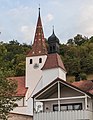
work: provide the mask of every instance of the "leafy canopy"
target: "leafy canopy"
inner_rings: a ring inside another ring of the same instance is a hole
[[[12,81],[11,79],[6,79],[1,71],[0,72],[0,119],[5,120],[9,119],[8,118],[8,116],[9,112],[13,110],[13,108],[17,106],[18,105],[14,103],[20,98],[14,97],[15,93],[16,94],[17,87],[17,83]]]

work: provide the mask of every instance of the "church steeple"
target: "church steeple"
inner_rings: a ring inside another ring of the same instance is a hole
[[[54,25],[53,27],[53,31],[52,35],[48,38],[48,44],[49,46],[48,51],[49,55],[51,53],[59,53],[59,40],[56,36],[54,32]]]
[[[32,50],[29,52],[28,56],[34,56],[43,55],[47,54],[47,50],[44,36],[42,24],[40,13],[40,6],[39,8],[39,12],[37,24],[36,29],[34,40],[34,42],[32,46]]]

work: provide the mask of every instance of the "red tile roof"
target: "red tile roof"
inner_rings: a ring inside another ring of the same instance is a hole
[[[47,55],[47,59],[42,69],[43,70],[48,69],[55,68],[59,67],[66,71],[66,70],[63,63],[61,58],[59,54],[55,53],[51,54],[49,54]]]
[[[19,77],[11,77],[7,79],[9,79],[17,82],[18,87],[17,90],[16,96],[25,96],[26,92],[27,92],[27,88],[25,86],[25,77],[23,76]]]
[[[40,8],[39,10],[39,14],[37,24],[35,35],[34,40],[34,44],[33,42],[32,48],[28,54],[27,56],[29,57],[32,56],[42,55],[46,55],[47,54],[47,50],[44,36],[42,24],[40,14]]]
[[[89,93],[93,95],[93,81],[91,80],[85,80],[83,81],[73,82],[72,85],[73,85],[84,91]]]

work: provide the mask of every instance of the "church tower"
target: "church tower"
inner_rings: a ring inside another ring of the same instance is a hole
[[[32,46],[32,48],[28,54],[26,58],[26,87],[28,87],[28,96],[27,94],[28,98],[32,93],[38,82],[42,77],[42,72],[41,68],[43,67],[47,57],[47,50],[44,36],[42,24],[40,13],[40,9],[39,7],[39,12],[37,24],[36,29],[34,40],[34,42]]]
[[[52,35],[48,38],[48,46],[49,44],[48,52],[49,54],[54,53],[59,53],[59,40],[56,36],[54,32],[54,28],[53,26],[53,31]]]

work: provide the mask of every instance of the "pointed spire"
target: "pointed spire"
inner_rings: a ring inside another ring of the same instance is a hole
[[[53,35],[54,33],[54,24],[53,26]]]
[[[44,36],[42,24],[41,20],[40,11],[40,5],[39,8],[39,12],[37,24],[36,29],[34,40],[33,47],[32,45],[32,49],[29,53],[28,56],[32,56],[43,55],[47,54],[47,50]]]
[[[39,5],[39,18],[40,16],[40,3]]]

